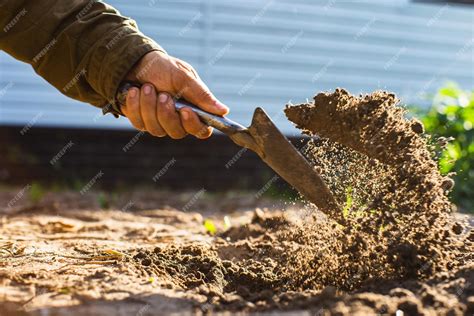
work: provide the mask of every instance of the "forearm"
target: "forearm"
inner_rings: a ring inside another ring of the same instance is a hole
[[[72,98],[102,107],[114,98],[119,84],[136,62],[145,54],[154,50],[163,50],[156,43],[139,32],[134,21],[122,16],[114,9],[104,3],[87,0],[70,0],[66,1],[56,0],[0,0],[0,48],[16,58],[32,65],[35,71],[54,86],[62,93]]]

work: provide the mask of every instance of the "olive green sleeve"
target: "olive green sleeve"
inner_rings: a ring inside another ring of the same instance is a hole
[[[102,108],[114,100],[119,84],[137,61],[148,52],[155,50],[164,51],[161,47],[139,31],[134,21],[119,14],[117,10],[102,2],[87,0],[0,0],[0,48],[15,58],[30,64],[38,74],[54,86],[62,93],[72,98],[89,103]],[[118,110],[114,105],[112,111],[117,114]]]

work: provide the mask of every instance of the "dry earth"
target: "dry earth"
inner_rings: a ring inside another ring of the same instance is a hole
[[[110,315],[199,314],[211,312],[225,314],[239,312],[302,315],[357,314],[362,315],[390,315],[400,308],[408,315],[422,314],[435,315],[438,308],[458,310],[460,301],[469,301],[469,309],[465,313],[472,313],[474,274],[472,265],[449,274],[434,275],[430,280],[387,281],[374,284],[369,288],[345,292],[329,286],[320,289],[310,288],[294,291],[274,278],[279,270],[274,267],[283,258],[286,246],[305,248],[295,240],[282,241],[280,233],[298,227],[312,218],[310,210],[302,208],[299,204],[268,209],[257,208],[272,205],[270,201],[257,201],[249,195],[227,196],[227,204],[215,202],[224,199],[203,195],[188,212],[176,210],[186,204],[195,194],[175,194],[174,201],[169,194],[126,194],[113,203],[110,210],[101,210],[97,204],[97,194],[91,192],[84,197],[77,193],[48,193],[39,204],[26,203],[27,197],[20,200],[15,207],[3,209],[0,225],[1,248],[0,253],[0,315],[78,315],[105,314]],[[218,231],[213,237],[203,225],[204,218],[212,218]],[[2,206],[15,197],[17,189],[1,193]],[[149,205],[159,205],[159,209],[148,209]],[[130,201],[144,201],[140,206]],[[225,215],[229,225],[224,225]]]

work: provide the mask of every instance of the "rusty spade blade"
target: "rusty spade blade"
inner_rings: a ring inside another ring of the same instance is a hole
[[[257,108],[254,113],[251,126],[250,124],[248,131],[257,145],[258,150],[256,152],[264,162],[268,165],[282,178],[302,194],[307,199],[333,218],[341,215],[338,205],[329,189],[320,176],[304,157],[288,140],[278,129],[262,108]]]
[[[176,100],[175,105],[177,110],[186,107],[192,108],[195,113],[199,116],[202,122],[219,130],[228,136],[238,145],[249,149],[253,151],[283,179],[303,195],[307,200],[315,204],[319,209],[338,222],[343,223],[344,221],[341,210],[329,189],[320,176],[304,157],[286,138],[278,129],[262,108],[257,108],[254,113],[251,125],[247,128],[225,117],[219,116],[206,112],[194,105],[182,100]],[[128,89],[139,84],[126,82],[121,87],[117,96],[117,100],[121,103],[125,100]]]

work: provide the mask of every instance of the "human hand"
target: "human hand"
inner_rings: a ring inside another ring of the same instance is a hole
[[[202,123],[197,115],[189,107],[176,111],[174,100],[181,97],[208,112],[219,115],[225,115],[230,110],[216,98],[202,81],[192,66],[181,60],[157,51],[153,51],[145,55],[130,72],[125,79],[131,81],[139,82],[143,84],[141,88],[129,88],[125,105],[121,108],[123,113],[130,121],[135,128],[146,131],[155,136],[162,137],[168,135],[175,140],[185,137],[188,133],[202,139],[210,137],[213,129]]]

